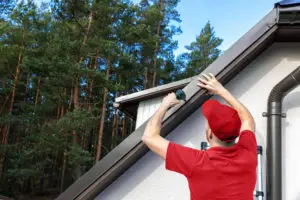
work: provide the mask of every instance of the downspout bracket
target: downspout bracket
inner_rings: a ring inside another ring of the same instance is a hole
[[[263,117],[267,117],[277,115],[283,117],[281,118],[286,118],[287,114],[286,116],[286,113],[273,113],[263,112],[262,115]]]

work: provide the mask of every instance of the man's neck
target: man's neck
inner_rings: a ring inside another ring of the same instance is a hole
[[[227,148],[228,147],[233,147],[231,146],[235,145],[235,141],[229,142],[218,141],[218,142],[215,141],[211,143],[211,147],[223,147]]]

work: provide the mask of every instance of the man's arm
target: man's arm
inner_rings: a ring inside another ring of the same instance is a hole
[[[242,122],[241,131],[245,130],[249,130],[253,132],[255,131],[255,123],[253,118],[251,114],[246,107],[237,100],[229,91],[225,89],[226,90],[222,91],[219,95],[233,107],[237,111]]]
[[[161,124],[164,117],[168,109],[173,106],[179,103],[180,103],[180,101],[176,99],[176,95],[173,93],[169,93],[163,100],[161,104],[156,112],[149,121],[146,126],[144,134],[142,138],[142,141],[154,152],[164,159],[166,159],[166,154],[169,142],[169,141],[160,136]]]
[[[203,75],[202,79],[201,77],[198,78],[199,82],[198,81],[198,86],[202,87],[208,90],[210,93],[219,95],[220,96],[237,111],[241,120],[242,124],[241,128],[241,132],[244,130],[249,130],[253,132],[255,131],[255,123],[253,118],[251,114],[246,107],[242,104],[225,88],[222,85],[214,76],[214,75],[210,73],[209,75],[203,74]]]

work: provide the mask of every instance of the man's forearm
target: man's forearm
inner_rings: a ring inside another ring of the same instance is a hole
[[[235,98],[228,90],[224,89],[225,90],[221,91],[219,95],[238,112],[240,118],[242,122],[249,121],[247,120],[252,120],[253,122],[253,118],[251,114],[246,107]]]
[[[159,108],[153,116],[149,121],[146,126],[145,131],[143,137],[143,139],[148,138],[154,137],[155,136],[159,136],[160,134],[161,124],[164,117],[167,111],[167,108],[163,106],[160,106]]]
[[[169,94],[163,98],[163,100],[158,109],[148,122],[145,129],[144,133],[142,137],[142,140],[148,147],[150,149],[155,153],[159,155],[161,158],[166,159],[167,149],[168,149],[169,141],[164,138],[160,136],[161,129],[161,125],[164,117],[169,108],[179,103],[180,103],[180,101],[176,99],[176,97],[175,93],[171,93]]]

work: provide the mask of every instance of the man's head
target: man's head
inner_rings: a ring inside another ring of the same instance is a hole
[[[221,145],[222,146],[227,146],[232,144],[239,135],[241,125],[241,121],[237,112],[237,111],[229,106],[220,103],[216,100],[211,99],[205,102],[202,106],[202,110],[203,114],[207,120],[206,135],[207,139],[211,146]]]

